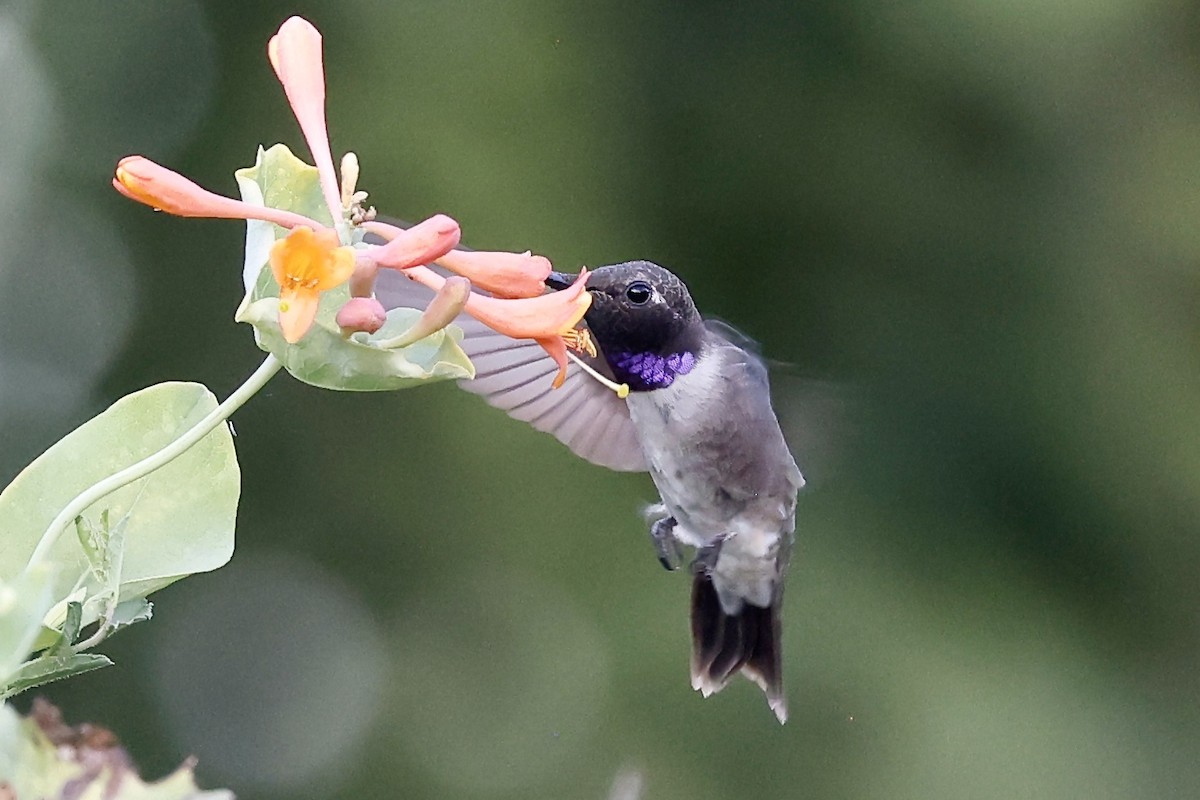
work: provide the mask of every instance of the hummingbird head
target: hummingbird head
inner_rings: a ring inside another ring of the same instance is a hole
[[[668,270],[649,261],[631,261],[594,269],[588,274],[587,287],[593,301],[585,316],[588,327],[617,379],[628,384],[632,391],[645,391],[669,386],[679,375],[687,373],[694,367],[701,341],[701,318],[684,283]],[[575,276],[554,272],[545,280],[548,287],[558,290],[570,285]]]

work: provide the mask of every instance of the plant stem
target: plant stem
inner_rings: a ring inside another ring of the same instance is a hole
[[[170,462],[196,444],[215,428],[224,422],[239,408],[256,393],[278,372],[283,364],[269,353],[265,360],[250,377],[221,404],[177,439],[158,451],[93,485],[79,494],[62,509],[47,528],[30,558],[26,570],[42,562],[68,524],[93,504],[126,485],[142,478]]]

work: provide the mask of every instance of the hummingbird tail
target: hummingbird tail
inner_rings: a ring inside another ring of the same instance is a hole
[[[732,677],[739,671],[763,690],[770,707],[782,724],[787,721],[787,707],[782,686],[780,613],[781,598],[777,596],[769,607],[763,608],[744,602],[738,614],[728,614],[723,608],[711,576],[702,570],[694,575],[691,611],[691,622],[693,638],[692,686],[706,697],[723,689]]]

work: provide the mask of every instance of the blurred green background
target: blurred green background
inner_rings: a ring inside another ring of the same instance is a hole
[[[780,729],[756,689],[743,680],[706,702],[688,688],[687,578],[658,567],[637,510],[654,496],[647,476],[608,474],[448,384],[375,397],[317,391],[282,376],[235,417],[245,481],[234,562],[157,594],[155,619],[106,645],[118,666],[46,689],[70,719],[113,727],[150,777],[196,754],[202,786],[230,786],[242,798],[605,798],[616,784],[643,784],[645,798],[1186,798],[1200,788],[1200,3],[1150,0],[825,0],[803,3],[170,2],[9,0],[0,9],[0,472],[5,482],[50,443],[122,394],[165,379],[201,380],[223,397],[259,363],[249,330],[230,320],[240,296],[241,225],[156,216],[108,188],[116,159],[140,152],[226,194],[261,142],[307,152],[264,55],[267,39],[288,14],[303,13],[325,33],[333,150],[359,153],[365,187],[380,211],[413,219],[447,211],[476,248],[536,250],[564,269],[649,257],[682,274],[702,309],[740,325],[777,361],[776,404],[811,486],[803,493],[784,621],[790,722]]]

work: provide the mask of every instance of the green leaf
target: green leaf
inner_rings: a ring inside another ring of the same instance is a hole
[[[358,334],[347,340],[336,323],[336,313],[351,298],[347,283],[322,294],[315,323],[299,344],[287,344],[278,325],[278,286],[267,264],[271,244],[287,232],[271,223],[248,221],[243,275],[247,293],[234,318],[254,326],[256,345],[277,357],[288,372],[301,381],[321,388],[354,391],[384,391],[410,387],[431,381],[474,377],[474,368],[460,346],[462,332],[453,325],[407,347],[390,349],[378,348],[377,343],[407,331],[421,313],[413,309],[392,309],[383,328],[373,335]],[[244,201],[295,211],[327,224],[330,218],[321,193],[316,169],[299,160],[280,144],[265,151],[260,148],[255,166],[235,172]],[[351,234],[361,240],[360,231]]]
[[[10,581],[0,580],[0,685],[4,684],[26,659],[35,647],[35,643],[42,629],[42,621],[55,600],[52,591],[53,568],[49,565],[43,565],[38,568],[19,575]]]
[[[76,601],[67,603],[65,618],[57,641],[49,648],[48,653],[55,655],[68,654],[71,646],[77,639],[82,628],[83,610],[83,604]]]
[[[221,425],[181,456],[150,475],[109,495],[83,513],[94,531],[103,511],[121,521],[106,537],[107,552],[86,554],[78,536],[64,531],[50,551],[46,562],[54,568],[49,593],[60,609],[49,623],[61,625],[65,599],[79,588],[85,596],[83,626],[98,619],[106,584],[96,576],[93,559],[120,573],[116,603],[142,598],[189,574],[212,570],[226,563],[232,553],[240,477],[230,431]],[[125,397],[65,437],[32,463],[0,495],[0,528],[6,541],[0,549],[0,580],[11,581],[22,573],[40,537],[56,514],[81,491],[168,445],[216,407],[216,398],[201,385],[190,383],[163,383]]]
[[[47,654],[28,661],[9,677],[6,683],[0,687],[0,701],[27,690],[58,680],[112,665],[112,661],[105,656],[98,654],[86,653],[68,654]]]
[[[113,633],[137,623],[151,620],[153,613],[153,604],[146,600],[141,598],[127,601],[116,606],[110,621],[111,629]]]
[[[333,321],[337,308],[349,298],[348,291],[334,290],[322,296],[317,320],[301,342],[295,345],[287,344],[278,325],[278,301],[273,296],[242,305],[236,319],[254,325],[260,347],[275,354],[293,377],[320,388],[354,391],[381,391],[405,388],[436,380],[472,378],[475,370],[460,346],[462,335],[460,328],[450,326],[405,348],[385,349],[373,344],[407,331],[421,314],[419,310],[402,308],[389,310],[384,326],[373,335],[357,334],[346,340]]]
[[[259,148],[255,165],[234,172],[240,188],[248,181],[259,187],[262,205],[274,208],[285,209],[312,219],[324,226],[331,226],[333,221],[321,190],[318,170],[297,157],[284,144],[276,144],[266,150]]]

